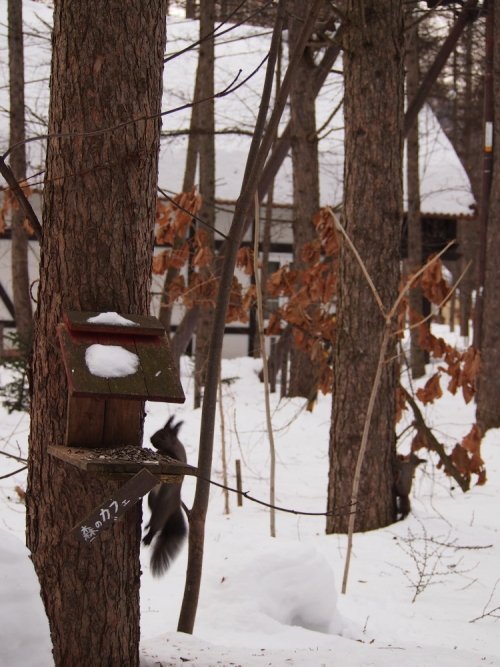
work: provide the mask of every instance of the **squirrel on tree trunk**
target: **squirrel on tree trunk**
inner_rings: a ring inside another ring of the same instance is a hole
[[[408,456],[398,455],[396,464],[397,468],[395,486],[397,509],[397,516],[399,520],[406,518],[411,511],[410,494],[415,471],[418,466],[427,460],[421,459],[412,452]]]

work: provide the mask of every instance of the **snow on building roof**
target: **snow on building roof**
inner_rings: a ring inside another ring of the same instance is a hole
[[[421,131],[420,162],[422,199],[422,213],[429,215],[469,216],[474,203],[467,176],[455,152],[429,107],[425,107],[418,118]],[[216,195],[218,199],[236,200],[239,193],[255,118],[257,113],[265,70],[265,62],[245,85],[215,101],[217,131],[216,142]],[[30,28],[25,47],[26,89],[26,103],[28,108],[27,137],[44,132],[38,119],[47,117],[48,109],[50,61],[50,42],[43,22],[51,22],[51,12],[48,7],[32,0],[28,0],[23,5],[25,22]],[[336,107],[338,111],[326,127],[319,132],[321,204],[338,205],[342,200],[343,172],[343,152],[342,75],[332,73],[317,101],[317,124],[320,129]],[[181,106],[192,100],[197,59],[197,49],[176,55],[183,49],[198,40],[198,21],[169,17],[167,27],[167,61],[165,65],[162,110],[167,111]],[[215,90],[222,91],[234,80],[236,85],[250,75],[265,58],[270,41],[270,31],[256,26],[240,26],[216,37],[216,61]],[[162,116],[163,130],[159,166],[159,185],[169,191],[178,192],[182,188],[187,145],[190,112],[188,108]],[[274,193],[275,201],[286,204],[292,202],[292,177],[291,158],[287,157],[276,179]],[[43,164],[44,140],[27,144],[31,173],[37,173]],[[0,150],[8,147],[8,116],[5,112],[0,118]],[[8,110],[8,89],[0,86],[0,106]],[[0,65],[0,76],[3,82],[8,82],[7,58]],[[6,2],[0,8],[0,21],[6,24]],[[5,53],[7,38],[5,30],[0,39]]]
[[[429,106],[425,105],[419,115],[419,166],[421,186],[421,212],[438,215],[450,214],[458,217],[474,214],[475,201],[471,191],[470,182],[463,166],[448,138],[442,128],[437,118]]]
[[[467,175],[451,144],[429,106],[425,105],[419,116],[420,146],[421,200],[422,213],[429,215],[471,216],[474,200]],[[328,125],[319,135],[321,204],[337,205],[342,201],[343,181],[344,140],[342,98],[343,92],[342,75],[331,75],[317,100],[317,125],[320,129],[336,107],[337,112]],[[242,68],[241,78],[246,77],[266,55],[270,35],[259,29],[242,26],[227,42],[224,37],[216,50],[217,66],[216,90],[222,90]],[[221,134],[216,137],[216,182],[217,198],[235,201],[238,197],[251,136]],[[229,127],[251,132],[259,101],[264,72],[263,68],[250,82],[248,86],[216,101],[216,121],[218,130]],[[165,71],[165,99],[190,99],[193,90],[197,53],[191,52],[167,63]],[[162,142],[160,161],[160,182],[175,192],[181,188],[188,137],[176,138]],[[281,203],[292,203],[292,164],[288,156],[275,182],[274,199]],[[178,48],[197,39],[198,23],[182,21],[169,26],[170,44]],[[185,111],[183,121],[175,114],[164,118],[164,129],[178,129],[189,125],[189,111]],[[238,42],[237,34],[245,38]]]

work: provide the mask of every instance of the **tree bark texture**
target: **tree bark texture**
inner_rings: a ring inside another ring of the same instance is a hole
[[[75,524],[112,494],[120,483],[93,477],[48,456],[46,446],[65,444],[67,385],[55,331],[64,310],[124,312],[148,315],[157,178],[165,27],[166,2],[157,0],[145,4],[142,0],[73,3],[55,0],[49,131],[43,214],[39,297],[35,323],[29,468],[27,500],[27,536],[50,624],[55,665],[63,667],[139,665],[140,506],[135,508],[90,545],[84,545],[67,534]]]
[[[293,227],[294,249],[294,267],[299,268],[307,268],[302,258],[302,249],[317,237],[312,222],[313,215],[319,210],[319,172],[318,141],[316,129],[315,102],[314,54],[310,47],[306,47],[292,82],[290,93],[291,123],[291,149],[293,169],[293,192],[294,212]],[[311,398],[316,389],[318,374],[316,367],[307,353],[293,346],[291,351],[288,395]],[[291,0],[289,16],[289,38],[290,50],[294,50],[307,9],[307,4],[299,0]]]
[[[483,432],[500,426],[500,406],[498,398],[500,390],[500,311],[498,307],[498,296],[500,288],[500,11],[495,7],[493,19],[494,41],[493,86],[494,114],[494,133],[493,142],[494,150],[492,183],[489,204],[486,269],[484,295],[483,332],[481,350],[481,366],[479,388],[477,399],[477,421]],[[493,11],[494,3],[490,3],[490,11]]]
[[[403,60],[403,33],[401,0],[350,0],[347,5],[348,19],[344,49],[345,95],[344,105],[345,129],[344,223],[347,233],[357,249],[378,291],[387,312],[397,297],[399,277],[400,230],[402,215]],[[334,374],[328,498],[328,511],[339,513],[327,518],[327,532],[346,532],[355,468],[385,325],[384,318],[352,252],[344,242],[341,252],[337,320],[337,337],[334,355]],[[395,521],[394,473],[395,453],[395,395],[397,373],[395,337],[389,344],[370,430],[368,445],[362,469],[355,531],[362,531],[381,527]]]
[[[18,0],[9,0],[8,5],[9,82],[10,106],[10,142],[11,146],[19,145],[12,152],[10,156],[10,166],[15,177],[20,182],[24,181],[26,177],[25,125],[24,66],[22,3]],[[32,310],[30,294],[30,285],[28,265],[28,240],[24,225],[25,214],[18,204],[12,211],[11,226],[12,234],[11,257],[13,289],[13,298],[17,331],[23,345],[28,345],[31,338],[32,322]]]

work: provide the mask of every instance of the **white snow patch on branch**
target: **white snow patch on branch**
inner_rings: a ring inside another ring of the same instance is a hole
[[[86,350],[85,357],[86,364],[91,374],[101,377],[110,378],[124,377],[136,373],[139,365],[139,359],[137,355],[120,346],[93,344]]]

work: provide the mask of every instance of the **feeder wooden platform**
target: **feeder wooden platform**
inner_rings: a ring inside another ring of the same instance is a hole
[[[144,468],[154,475],[159,482],[180,483],[184,475],[197,476],[197,468],[162,454],[152,449],[130,446],[107,448],[87,448],[60,446],[48,446],[49,454],[67,463],[87,472],[115,479],[125,479],[135,475]]]

